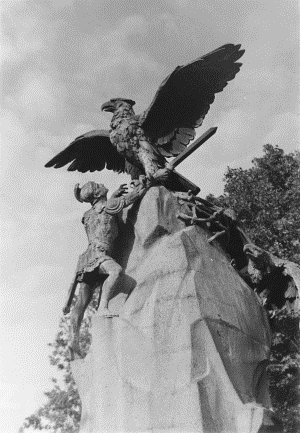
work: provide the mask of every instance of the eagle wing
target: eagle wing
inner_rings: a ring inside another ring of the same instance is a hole
[[[109,136],[109,131],[103,130],[93,130],[78,137],[66,148],[49,161],[44,167],[50,167],[59,168],[64,166],[69,163],[68,171],[90,172],[103,170],[104,168],[115,171],[119,173],[126,171],[125,163],[125,159],[122,155],[118,153],[116,148],[111,144]]]
[[[195,128],[200,126],[215,97],[215,93],[221,92],[229,81],[233,79],[240,69],[242,63],[235,62],[245,53],[240,49],[241,45],[226,44],[186,65],[177,67],[161,84],[151,104],[141,118],[141,125],[146,135],[156,141],[159,152],[164,156],[177,156],[195,136]]]

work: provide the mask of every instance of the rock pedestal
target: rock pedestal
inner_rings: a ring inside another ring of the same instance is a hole
[[[118,318],[107,319],[94,315],[92,327],[92,346],[86,358],[73,361],[72,366],[73,375],[78,386],[82,404],[81,433],[128,432],[174,432],[257,433],[262,423],[264,408],[270,406],[265,368],[270,348],[270,334],[266,316],[254,293],[240,277],[230,264],[230,260],[216,243],[212,245],[207,242],[211,234],[196,226],[186,227],[176,216],[178,204],[174,195],[161,186],[149,190],[140,203],[123,214],[123,233],[118,242],[118,259],[125,269],[125,275],[120,287],[120,293],[110,302],[110,307],[120,314]]]

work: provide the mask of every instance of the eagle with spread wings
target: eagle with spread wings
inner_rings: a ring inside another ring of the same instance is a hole
[[[113,114],[109,130],[93,130],[78,137],[66,148],[49,161],[45,166],[59,168],[70,163],[68,170],[72,171],[87,172],[100,171],[105,168],[120,173],[125,172],[131,175],[132,179],[136,179],[142,174],[151,181],[159,177],[167,171],[169,184],[173,190],[184,191],[191,189],[189,181],[176,172],[169,172],[167,159],[179,155],[195,137],[195,129],[201,125],[203,120],[215,98],[215,94],[222,91],[229,81],[233,79],[240,69],[242,64],[237,62],[244,53],[240,45],[226,44],[184,66],[178,66],[160,85],[148,109],[139,115],[135,114],[133,108],[135,103],[132,99],[118,98],[111,99],[102,105],[102,110]]]

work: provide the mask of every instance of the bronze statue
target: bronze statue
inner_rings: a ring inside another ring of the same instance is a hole
[[[110,199],[107,199],[108,189],[102,184],[98,184],[94,182],[87,182],[81,189],[77,183],[74,191],[76,199],[82,202],[87,202],[91,203],[91,208],[85,212],[82,221],[85,227],[89,243],[87,250],[79,256],[77,267],[74,280],[71,285],[66,304],[63,311],[66,315],[69,311],[77,284],[80,283],[80,289],[78,298],[71,314],[71,332],[70,345],[71,351],[80,354],[79,339],[79,332],[84,313],[92,297],[95,286],[99,283],[100,274],[107,276],[102,286],[101,295],[98,312],[101,316],[108,318],[115,316],[109,310],[108,305],[123,268],[111,257],[112,253],[114,242],[118,235],[118,215],[124,207],[128,206],[142,196],[146,188],[142,185],[138,185],[128,194],[126,184],[122,184],[112,195]]]
[[[162,83],[149,107],[144,113],[137,115],[133,112],[134,100],[122,98],[112,99],[102,105],[102,110],[112,112],[113,116],[110,125],[110,131],[100,130],[91,131],[78,137],[65,149],[49,161],[45,166],[59,168],[71,162],[67,170],[72,171],[77,170],[81,172],[100,170],[105,168],[119,172],[128,172],[134,179],[138,179],[140,174],[145,174],[148,180],[163,179],[164,186],[174,191],[191,191],[195,194],[199,193],[199,188],[173,170],[167,162],[168,158],[181,154],[195,137],[195,129],[201,125],[215,97],[239,71],[242,64],[237,61],[244,53],[240,45],[226,44],[186,65],[177,67]],[[167,180],[160,176],[164,173],[168,176]]]

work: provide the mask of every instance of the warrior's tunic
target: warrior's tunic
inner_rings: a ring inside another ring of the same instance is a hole
[[[124,197],[112,198],[104,205],[100,202],[95,203],[84,215],[81,222],[84,224],[89,243],[87,250],[79,256],[76,272],[77,276],[77,281],[83,281],[86,273],[92,272],[101,265],[104,261],[112,259],[111,255],[114,242],[118,234],[118,229],[117,214],[122,211],[125,204],[125,200]]]

